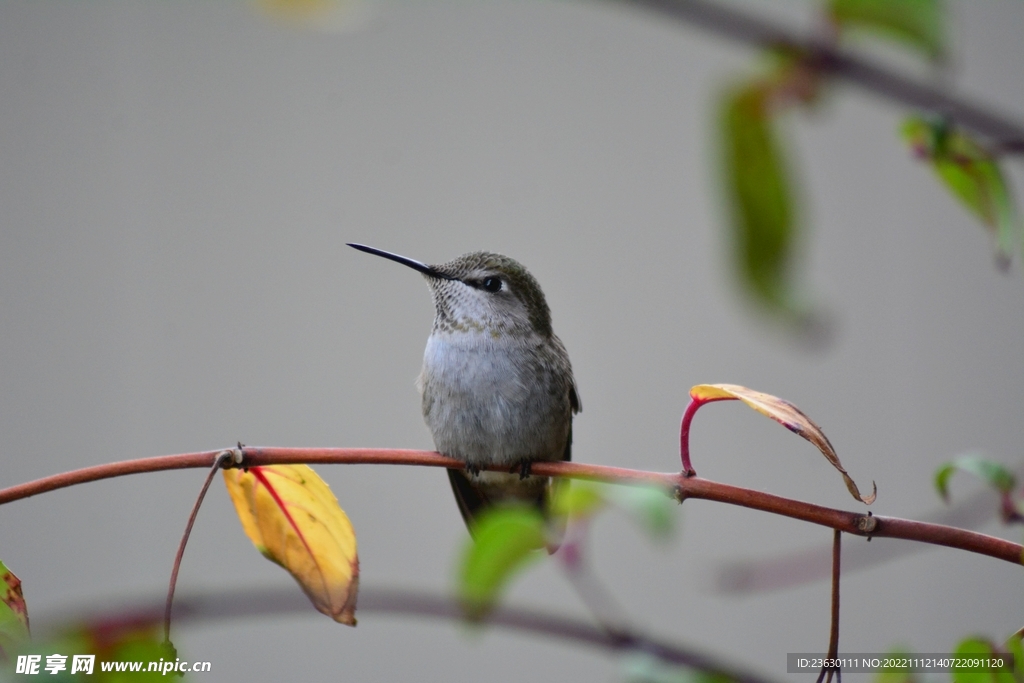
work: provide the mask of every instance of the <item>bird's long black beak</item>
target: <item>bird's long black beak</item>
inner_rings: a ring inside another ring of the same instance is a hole
[[[454,278],[439,271],[433,267],[418,261],[396,254],[361,244],[353,243],[346,243],[352,248],[397,262],[433,278],[451,280]]]

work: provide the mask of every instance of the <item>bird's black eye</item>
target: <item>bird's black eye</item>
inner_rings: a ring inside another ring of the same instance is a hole
[[[487,277],[482,282],[482,288],[491,293],[500,291],[502,287],[502,282],[500,278],[492,277]]]

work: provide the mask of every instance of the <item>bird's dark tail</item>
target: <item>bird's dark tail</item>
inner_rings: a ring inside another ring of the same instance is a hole
[[[501,478],[508,477],[508,481],[499,483],[494,481],[483,481],[463,470],[455,469],[447,469],[448,477],[460,511],[468,530],[472,535],[475,522],[483,512],[494,506],[516,502],[535,506],[549,523],[549,540],[546,547],[550,555],[558,550],[565,528],[565,519],[554,519],[549,508],[549,500],[559,486],[567,486],[568,482],[537,481],[541,478],[530,477],[522,480],[518,474],[503,475],[499,474]]]

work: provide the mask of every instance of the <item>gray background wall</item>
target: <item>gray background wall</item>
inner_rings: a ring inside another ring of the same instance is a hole
[[[3,486],[94,463],[234,444],[432,447],[413,384],[432,317],[428,292],[416,274],[344,247],[357,240],[435,263],[479,247],[506,253],[526,263],[544,286],[558,331],[571,354],[586,410],[576,420],[576,460],[666,471],[677,469],[677,423],[692,383],[737,382],[792,399],[823,425],[855,479],[880,486],[875,513],[915,517],[938,506],[930,475],[938,464],[970,448],[1013,463],[1024,436],[1024,289],[1019,268],[1007,277],[995,271],[987,237],[894,138],[901,110],[844,87],[789,128],[814,230],[806,249],[806,281],[836,326],[831,347],[811,352],[749,314],[729,282],[711,162],[713,97],[726,81],[750,68],[753,52],[612,4],[496,1],[384,5],[363,30],[334,36],[271,23],[246,3],[0,3],[0,445]],[[626,520],[611,514],[595,528],[595,566],[638,624],[662,636],[708,649],[782,678],[786,652],[825,649],[829,589],[825,582],[748,597],[718,595],[713,584],[719,562],[828,545],[827,529],[695,500],[679,510],[681,535],[667,547],[655,547]],[[186,657],[214,662],[208,681],[303,678],[354,681],[617,680],[614,659],[530,637],[365,614],[354,631],[312,613],[179,630],[177,644]],[[105,599],[162,594],[185,518],[204,475],[191,470],[94,483],[5,506],[0,512],[0,557],[20,575],[34,615]],[[922,651],[947,651],[968,632],[1002,638],[1023,623],[1019,569],[992,560],[935,548],[846,578],[841,649],[878,652],[898,643]],[[358,530],[364,584],[449,590],[455,553],[465,534],[443,474],[432,470],[362,466],[321,468]],[[810,445],[735,403],[704,410],[693,432],[696,465],[705,477],[847,509],[858,509],[834,472]],[[1008,1],[953,4],[956,89],[1019,117],[1024,110],[1024,4]],[[251,549],[218,482],[200,515],[183,567],[179,591],[290,584],[290,578]],[[509,600],[584,614],[553,566],[543,565],[516,582]],[[756,4],[751,9],[806,27],[813,24],[808,3]],[[983,530],[1020,540],[1020,532],[991,523]],[[974,489],[967,479],[953,483],[956,498]]]

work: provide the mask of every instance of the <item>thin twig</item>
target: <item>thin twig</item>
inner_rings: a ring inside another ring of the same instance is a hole
[[[681,419],[680,432],[680,455],[683,473],[688,476],[695,476],[696,472],[692,466],[689,447],[689,435],[693,418],[697,410],[703,405],[704,401],[697,401],[692,398],[687,406]]]
[[[197,515],[202,503],[216,473],[235,453],[231,450],[222,450],[217,455],[190,514],[188,521],[179,545],[173,565],[164,611],[164,642],[170,642],[171,613],[177,578],[185,549]]]
[[[723,660],[694,649],[628,632],[613,634],[587,621],[522,607],[499,606],[485,616],[481,623],[548,638],[553,638],[597,648],[612,653],[644,652],[668,664],[688,667],[744,683],[768,683],[769,679],[737,668]],[[283,588],[246,589],[231,588],[215,592],[187,595],[176,600],[174,615],[178,624],[290,614],[313,614],[308,601],[294,586]],[[464,623],[466,615],[459,603],[451,598],[422,591],[365,587],[360,590],[359,611],[362,616],[372,613],[422,617]],[[40,621],[48,626],[47,631],[55,632],[68,623],[85,624],[88,630],[113,633],[147,624],[157,625],[161,619],[162,605],[156,600],[142,600],[110,609],[106,600],[103,608],[77,610],[71,620],[66,609],[50,615],[44,615]]]
[[[1019,543],[959,528],[898,518],[868,515],[824,507],[763,492],[720,483],[698,477],[686,477],[679,473],[662,473],[573,462],[536,462],[530,470],[536,476],[557,476],[622,484],[645,485],[671,490],[678,500],[703,499],[751,508],[821,525],[859,536],[899,538],[955,548],[988,556],[1020,565],[1023,549]],[[293,463],[324,464],[367,464],[410,465],[461,469],[465,465],[461,461],[428,451],[392,449],[304,448],[272,448],[244,447],[244,467]],[[210,468],[220,450],[174,456],[162,456],[101,465],[63,473],[0,490],[0,505],[46,492],[81,483],[136,473],[189,468]],[[480,468],[502,471],[502,466]]]
[[[1024,127],[977,104],[950,94],[937,87],[921,83],[834,48],[820,40],[803,38],[791,31],[766,19],[729,7],[722,3],[705,0],[619,0],[625,4],[639,7],[669,18],[688,23],[727,38],[753,46],[765,48],[781,47],[809,55],[811,62],[821,71],[854,84],[892,101],[944,115],[961,126],[981,134],[990,139],[996,149],[1009,153],[1024,153]]]
[[[828,651],[826,659],[832,662],[836,660],[838,652],[840,595],[841,532],[835,529],[834,534],[832,553],[831,617],[830,637]],[[841,683],[841,673],[839,668],[834,666],[823,667],[818,679],[819,683],[827,671],[826,683],[831,683],[833,671],[837,673],[838,679],[837,683]]]

